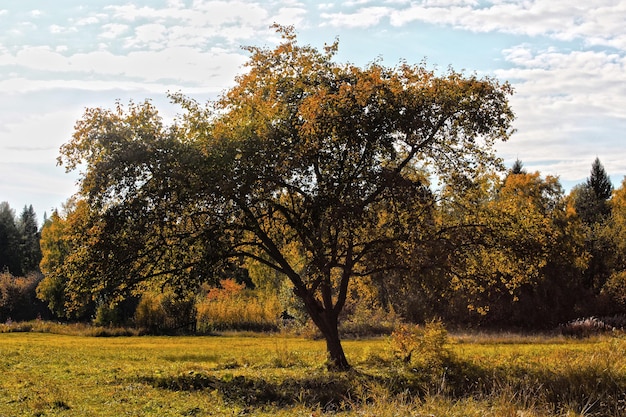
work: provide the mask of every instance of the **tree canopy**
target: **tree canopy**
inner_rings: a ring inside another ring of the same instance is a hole
[[[288,277],[311,318],[326,340],[331,366],[342,370],[349,366],[340,343],[337,326],[351,279],[391,267],[378,255],[397,250],[399,242],[408,242],[420,232],[421,212],[413,208],[432,200],[428,186],[431,177],[442,181],[499,166],[492,144],[510,137],[513,114],[508,103],[511,87],[496,80],[453,72],[439,74],[423,65],[400,64],[389,69],[376,61],[362,68],[333,61],[339,44],[327,45],[322,51],[298,44],[293,28],[278,27],[283,42],[274,48],[248,47],[251,57],[246,70],[220,99],[203,105],[178,93],[171,98],[185,110],[172,126],[165,126],[151,102],[117,106],[116,110],[89,109],[77,124],[73,139],[62,147],[59,162],[69,170],[84,166],[79,192],[89,208],[81,227],[75,230],[83,239],[63,269],[70,285],[80,292],[115,297],[150,282],[173,283],[188,287],[213,278],[215,269],[248,257]]]

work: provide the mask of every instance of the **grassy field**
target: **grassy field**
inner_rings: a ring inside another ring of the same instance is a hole
[[[325,371],[324,342],[281,335],[230,335],[199,337],[99,337],[27,332],[0,334],[0,416],[232,416],[247,415],[270,416],[311,416],[330,415],[355,416],[626,416],[626,338],[608,337],[580,340],[509,335],[452,336],[447,346],[449,354],[405,365],[394,358],[388,339],[345,341],[346,354],[356,370],[346,373],[333,374]]]

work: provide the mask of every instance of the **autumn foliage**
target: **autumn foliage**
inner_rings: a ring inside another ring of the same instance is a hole
[[[59,318],[106,323],[123,322],[147,328],[209,332],[231,329],[277,330],[282,316],[313,327],[326,342],[331,368],[349,369],[341,342],[342,336],[392,330],[400,320],[417,323],[436,318],[455,325],[550,328],[584,314],[616,314],[624,311],[624,264],[622,186],[611,200],[601,165],[594,163],[591,181],[566,196],[557,178],[523,170],[521,162],[507,172],[495,152],[495,144],[512,136],[514,115],[508,100],[513,91],[508,83],[449,70],[443,72],[404,62],[389,68],[376,61],[362,67],[336,62],[337,42],[320,49],[298,44],[294,28],[276,27],[283,40],[273,48],[251,46],[247,71],[236,77],[234,86],[214,101],[202,104],[179,93],[170,97],[183,113],[167,126],[151,102],[116,104],[115,109],[89,108],[77,123],[72,139],[62,146],[58,162],[68,170],[81,169],[79,192],[42,228],[43,279],[36,293]],[[584,207],[603,207],[602,217],[586,216]]]

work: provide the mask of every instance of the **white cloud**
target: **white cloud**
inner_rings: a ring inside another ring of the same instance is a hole
[[[623,29],[626,18],[626,2],[614,0],[602,0],[591,2],[573,2],[569,0],[541,0],[517,2],[491,1],[487,7],[479,7],[475,1],[451,0],[426,0],[406,8],[392,10],[390,18],[391,25],[403,26],[415,21],[449,25],[467,30],[479,32],[498,31],[508,33],[533,36],[543,35],[563,40],[585,39],[589,44],[610,46],[626,50],[626,36]]]
[[[32,205],[39,216],[39,222],[41,223],[44,211],[49,216],[54,208],[61,208],[62,203],[78,190],[74,184],[78,177],[78,174],[65,174],[63,168],[56,166],[54,160],[50,160],[43,164],[9,162],[0,164],[0,188],[3,201],[9,201],[12,208],[20,211],[24,205]]]
[[[53,161],[57,156],[59,146],[71,136],[72,124],[67,123],[68,118],[77,118],[75,113],[68,114],[67,110],[38,114],[34,113],[17,120],[3,120],[4,129],[0,134],[0,163],[27,163]]]
[[[77,19],[75,24],[77,25],[75,26],[85,26],[98,24],[100,21],[99,17],[93,16],[87,16],[89,17],[81,18]]]
[[[183,1],[181,0],[167,0],[167,7],[170,8],[184,8],[185,5]]]
[[[19,50],[15,56],[5,55],[0,57],[0,64],[7,63],[33,69],[41,69],[45,63],[45,70],[61,70],[67,66],[66,58],[62,55],[53,51],[49,46],[39,46],[35,47],[27,47]]]
[[[84,88],[99,90],[127,85],[127,88],[136,88],[143,83],[156,83],[161,88],[160,92],[173,87],[206,91],[211,92],[220,91],[232,83],[235,74],[241,71],[241,67],[247,58],[241,51],[233,52],[217,49],[206,51],[188,47],[173,47],[155,51],[138,51],[123,55],[117,55],[107,51],[97,51],[66,56],[47,47],[25,47],[14,55],[3,50],[0,54],[0,66],[17,66],[23,69],[22,73],[40,70],[44,62],[47,73],[45,82],[36,78],[30,79],[22,75],[0,81],[1,91],[8,92],[30,91],[37,88],[50,89],[58,86]]]
[[[357,8],[351,12],[326,13],[322,15],[328,25],[339,27],[369,27],[380,24],[383,17],[389,17],[389,22],[394,26],[399,27],[418,22],[451,26],[455,28],[478,32],[499,32],[532,36],[548,36],[562,41],[583,40],[589,45],[608,46],[626,51],[626,34],[623,29],[626,18],[626,2],[618,0],[600,0],[592,2],[575,2],[567,0],[506,1],[494,0],[481,4],[475,0],[422,0],[413,3],[395,2],[388,2],[386,7],[365,7],[370,1],[353,1],[348,4]]]
[[[515,86],[515,93],[511,100],[514,111],[520,115],[515,124],[518,130],[512,141],[499,147],[505,157],[513,160],[516,156],[533,161],[533,169],[537,169],[546,174],[560,175],[564,180],[580,180],[582,172],[587,172],[595,155],[601,155],[606,167],[619,172],[626,172],[626,149],[622,143],[622,138],[614,133],[626,130],[626,74],[626,56],[604,52],[584,51],[565,52],[556,50],[534,51],[528,46],[520,46],[506,51],[506,60],[516,66],[510,69],[497,71],[498,78],[511,80]]]
[[[204,23],[211,26],[232,24],[236,23],[248,26],[258,27],[260,25],[265,26],[269,14],[268,10],[257,3],[253,3],[238,1],[203,1],[196,5],[193,9],[203,13]]]
[[[277,14],[273,15],[272,18],[273,22],[284,25],[294,25],[295,27],[300,28],[303,26],[304,18],[308,10],[298,7],[284,7],[279,9]]]
[[[339,27],[357,28],[355,27],[365,28],[377,25],[385,17],[390,14],[390,9],[385,7],[366,7],[368,8],[363,8],[353,13],[322,13],[321,18],[325,21],[322,25],[327,25]]]
[[[424,0],[423,5],[430,7],[441,7],[462,6],[478,6],[478,1],[474,0]]]
[[[99,37],[107,39],[115,39],[124,33],[129,30],[129,26],[124,24],[111,23],[105,24],[101,27],[102,31],[99,36]]]
[[[78,32],[77,28],[73,27],[65,27],[58,25],[54,24],[49,27],[49,29],[50,33],[55,34],[71,33],[75,33]]]
[[[497,71],[498,76],[503,79],[515,80],[518,97],[529,97],[533,102],[541,97],[559,98],[555,104],[561,103],[566,106],[569,102],[586,114],[591,113],[626,119],[626,114],[623,110],[626,106],[626,57],[605,52],[577,51],[567,53],[554,50],[535,52],[528,47],[520,46],[507,51],[506,60],[515,64],[514,68]],[[528,103],[528,110],[536,109],[541,103]]]
[[[11,30],[12,33],[18,35],[18,36],[26,34],[30,32],[34,32],[36,31],[38,27],[35,23],[29,21],[27,22],[20,22],[17,26],[12,29]]]
[[[232,45],[237,46],[265,34],[272,23],[277,22],[284,24],[301,24],[306,10],[294,2],[287,2],[281,7],[273,3],[269,4],[240,1],[194,1],[193,6],[187,7],[181,2],[169,2],[166,8],[141,7],[131,4],[116,6],[108,6],[104,9],[108,14],[109,25],[139,25],[134,34],[124,38],[124,47],[137,48],[148,45],[153,49],[175,46],[192,46],[203,48],[213,40],[218,39]],[[113,40],[118,33],[107,31],[107,37]]]
[[[148,47],[151,49],[159,49],[166,39],[167,29],[163,24],[147,24],[136,27],[133,39],[128,41],[127,46],[140,48],[144,47]]]
[[[342,2],[342,6],[345,7],[350,7],[366,5],[373,2],[372,0],[350,0]]]

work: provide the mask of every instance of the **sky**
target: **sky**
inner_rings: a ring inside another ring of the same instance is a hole
[[[516,115],[516,132],[508,142],[497,144],[497,153],[509,167],[519,158],[528,170],[558,176],[566,190],[587,179],[593,160],[598,156],[617,188],[626,174],[626,0],[362,0],[327,2],[288,0],[256,1],[166,0],[58,0],[54,2],[28,0],[0,1],[0,201],[7,201],[19,215],[24,206],[32,204],[41,219],[77,191],[78,172],[67,173],[56,162],[60,146],[70,140],[75,123],[89,107],[113,108],[117,100],[124,104],[151,99],[167,121],[179,111],[167,100],[167,92],[180,92],[201,101],[214,99],[234,84],[234,77],[243,71],[248,55],[241,45],[274,46],[279,39],[271,24],[294,25],[300,43],[319,47],[339,39],[338,61],[363,66],[378,59],[391,68],[402,60],[444,70],[448,68],[510,82],[515,91],[510,101]]]

